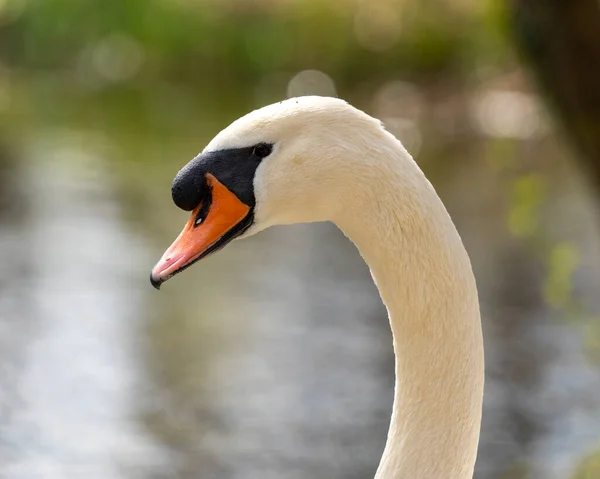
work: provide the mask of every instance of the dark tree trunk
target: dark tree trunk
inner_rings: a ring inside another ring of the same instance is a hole
[[[571,140],[582,154],[581,158],[596,186],[600,188],[600,2],[596,0],[509,0],[511,26],[519,48],[534,71],[539,84],[555,108]]]

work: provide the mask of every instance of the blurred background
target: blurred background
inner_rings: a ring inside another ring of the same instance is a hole
[[[219,130],[249,110],[295,95],[338,95],[379,118],[401,139],[432,181],[452,215],[471,255],[479,285],[486,346],[487,376],[484,417],[476,478],[592,479],[600,476],[600,7],[599,1],[514,0],[203,0],[0,0],[0,478],[5,479],[163,479],[237,479],[372,478],[385,441],[392,401],[393,375],[392,344],[385,311],[365,266],[353,246],[330,224],[276,228],[232,245],[168,283],[159,294],[148,284],[149,271],[188,218],[171,203],[171,179]]]

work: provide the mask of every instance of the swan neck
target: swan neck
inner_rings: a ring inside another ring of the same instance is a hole
[[[361,190],[359,185],[354,185],[352,195],[356,202],[346,209],[351,215],[341,214],[336,223],[356,245],[368,265],[388,312],[393,338],[396,377],[393,410],[385,449],[375,479],[472,479],[480,429],[483,389],[483,347],[477,291],[469,259],[460,238],[441,201],[428,181],[403,148],[395,158],[383,158],[380,178],[369,169],[376,186]]]

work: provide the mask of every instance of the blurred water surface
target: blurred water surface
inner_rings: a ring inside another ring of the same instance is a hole
[[[3,287],[0,294],[2,305],[2,363],[7,371],[1,376],[2,440],[3,477],[27,478],[80,477],[121,477],[121,468],[144,465],[154,468],[161,459],[157,444],[134,419],[135,405],[134,386],[141,379],[136,357],[136,332],[139,328],[139,309],[144,300],[143,283],[137,280],[148,246],[125,229],[114,194],[114,185],[103,161],[80,149],[50,143],[36,145],[18,171],[9,171],[3,180],[13,183],[14,194],[19,198],[17,211],[2,214]]]
[[[7,268],[3,268],[2,356],[7,371],[2,376],[2,440],[3,474],[6,478],[101,477],[169,477],[177,471],[183,477],[232,477],[265,477],[265,469],[274,477],[306,477],[307,471],[330,476],[350,467],[357,478],[372,471],[384,442],[391,400],[391,342],[385,329],[385,314],[368,279],[368,272],[355,251],[331,226],[301,226],[278,230],[230,247],[230,251],[205,261],[195,273],[158,293],[149,286],[148,270],[161,252],[136,225],[127,222],[108,161],[82,148],[79,134],[53,131],[27,149],[27,160],[2,176],[14,188],[19,210],[3,214],[2,249]],[[165,247],[183,223],[180,213],[176,221],[165,218]],[[156,193],[156,201],[170,202],[167,189]],[[379,440],[371,440],[372,430],[378,431]],[[339,336],[341,329],[350,331],[346,337]]]

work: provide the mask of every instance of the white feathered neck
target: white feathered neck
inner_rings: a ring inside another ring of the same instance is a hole
[[[389,314],[396,360],[396,381],[393,410],[388,438],[376,479],[472,479],[476,456],[481,417],[484,376],[483,346],[477,292],[469,259],[453,223],[432,186],[399,141],[381,127],[381,123],[337,98],[301,97],[259,109],[239,119],[215,137],[205,150],[247,146],[260,142],[275,143],[274,153],[259,166],[254,181],[256,199],[255,224],[250,233],[278,224],[332,220],[356,245],[369,267]]]
[[[393,410],[388,438],[376,479],[472,479],[477,452],[482,408],[484,376],[483,345],[477,291],[469,259],[456,229],[437,194],[416,164],[395,138],[387,133],[371,171],[369,187],[356,185],[347,207],[334,221],[356,245],[368,265],[388,312],[392,331],[396,365],[396,380]]]

